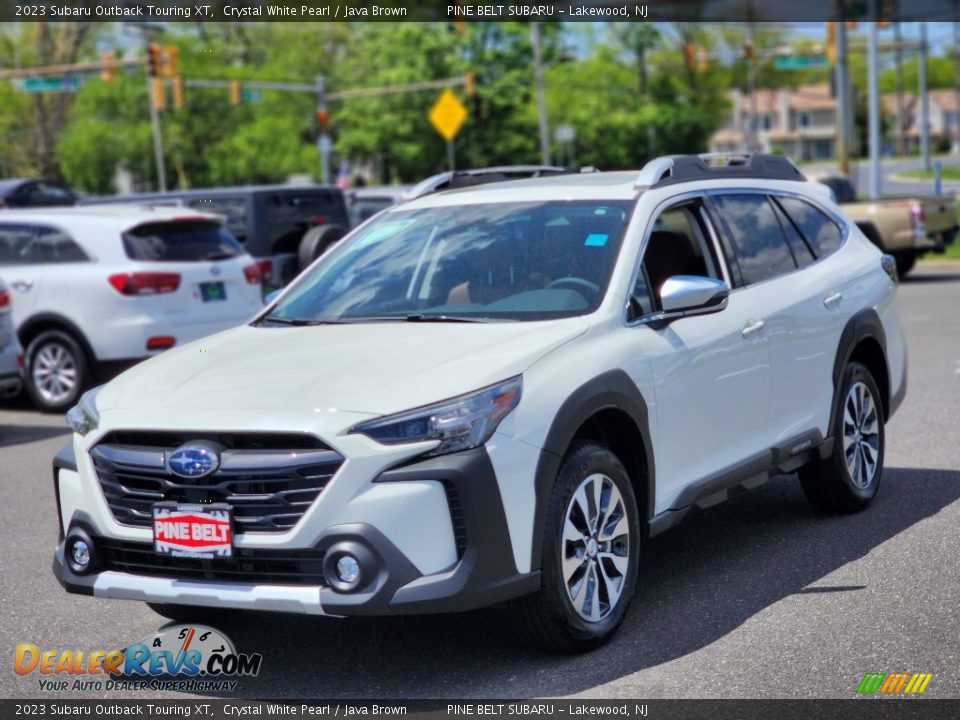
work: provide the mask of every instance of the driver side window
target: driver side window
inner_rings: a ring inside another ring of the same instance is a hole
[[[635,311],[639,309],[641,315],[661,309],[659,299],[660,289],[668,278],[679,275],[708,277],[722,280],[722,275],[710,241],[700,200],[685,202],[668,208],[657,216],[647,241],[642,263],[633,290]]]

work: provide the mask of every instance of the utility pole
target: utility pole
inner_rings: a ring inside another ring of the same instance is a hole
[[[870,184],[869,195],[871,199],[879,198],[881,191],[880,116],[878,78],[878,0],[871,0],[870,7],[871,19],[868,38],[868,91],[869,95],[868,106],[870,169]]]
[[[920,48],[918,74],[918,91],[920,103],[920,144],[924,170],[931,170],[929,134],[929,103],[927,81],[927,28],[926,23],[920,23]]]
[[[318,130],[317,142],[320,164],[321,184],[328,184],[330,180],[330,159],[331,141],[326,120],[327,115],[326,104],[326,93],[325,78],[322,74],[318,74],[315,79],[315,89],[317,100],[317,109],[316,114],[318,118],[325,118]]]
[[[953,0],[954,13],[953,30],[954,87],[954,101],[955,105],[954,120],[954,136],[952,146],[952,152],[960,152],[960,0]]]
[[[756,76],[757,72],[756,61],[756,50],[754,24],[751,20],[748,24],[748,34],[747,47],[750,48],[749,55],[747,59],[748,85],[750,108],[750,115],[748,139],[748,152],[754,153],[759,151],[758,142],[758,117],[756,91]],[[752,14],[752,5],[750,9]]]
[[[154,101],[153,86],[153,82],[154,78],[149,74],[149,67],[146,74],[146,84],[147,94],[150,110],[151,125],[153,145],[158,187],[159,191],[164,193],[167,190],[162,136],[159,111]]]
[[[893,23],[894,29],[895,51],[896,128],[897,142],[897,155],[901,157],[906,156],[906,144],[904,114],[905,116],[903,89],[903,53],[901,45],[901,24],[898,20]],[[899,7],[897,7],[897,14],[899,17]]]
[[[540,33],[539,22],[531,22],[531,37],[534,65],[534,73],[539,131],[541,163],[545,165],[550,165],[549,131],[545,95],[545,86],[541,52]]]
[[[850,149],[851,139],[850,106],[848,52],[847,34],[846,25],[841,14],[840,20],[835,23],[836,60],[835,71],[835,76],[838,117],[838,149],[839,170],[845,175],[850,176]]]

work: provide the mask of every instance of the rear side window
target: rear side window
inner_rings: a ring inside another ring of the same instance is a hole
[[[83,262],[89,259],[84,251],[71,237],[61,230],[53,228],[40,228],[38,241],[40,261],[50,264]]]
[[[34,240],[36,236],[36,229],[31,226],[0,224],[0,266],[7,265],[18,265],[38,262],[34,254]]]
[[[209,221],[175,221],[144,224],[126,232],[123,237],[125,252],[130,259],[140,261],[174,262],[209,261],[227,259],[243,254],[244,250],[232,235],[218,223]]]
[[[796,266],[779,221],[769,200],[761,194],[714,196],[714,203],[731,239],[744,284],[758,283],[792,271]]]
[[[785,197],[780,197],[778,201],[812,248],[818,258],[831,253],[839,247],[842,237],[840,227],[824,213],[809,203],[800,199]]]

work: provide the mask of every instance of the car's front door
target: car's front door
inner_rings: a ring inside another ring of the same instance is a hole
[[[654,412],[657,434],[654,450],[656,466],[656,513],[684,505],[722,471],[740,465],[763,448],[757,439],[766,425],[770,390],[770,354],[758,295],[764,289],[742,288],[732,290],[724,309],[708,314],[678,318],[666,323],[657,322],[660,287],[669,276],[690,275],[732,280],[721,258],[717,237],[701,198],[695,197],[663,208],[647,233],[643,261],[634,286],[634,330],[639,351],[649,360],[655,389]]]

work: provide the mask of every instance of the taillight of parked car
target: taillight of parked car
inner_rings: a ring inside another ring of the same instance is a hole
[[[2,290],[4,291],[0,291],[0,308],[7,307],[10,305],[10,296],[8,291]]]
[[[128,296],[136,296],[162,294],[175,292],[180,285],[181,277],[179,273],[153,272],[135,272],[133,273],[120,273],[109,276],[108,281],[120,294]]]
[[[273,278],[273,261],[270,259],[261,259],[256,262],[256,264],[260,271],[261,275],[261,282],[264,284],[269,284]]]
[[[259,263],[254,263],[244,267],[243,271],[246,279],[249,284],[258,284],[263,282],[263,273]]]
[[[319,215],[311,217],[311,224],[314,226],[324,225],[328,222],[329,218],[328,216],[322,216]]]
[[[911,203],[909,214],[912,227],[916,235],[923,235],[925,228],[925,219],[924,210],[921,204],[917,203]]]

